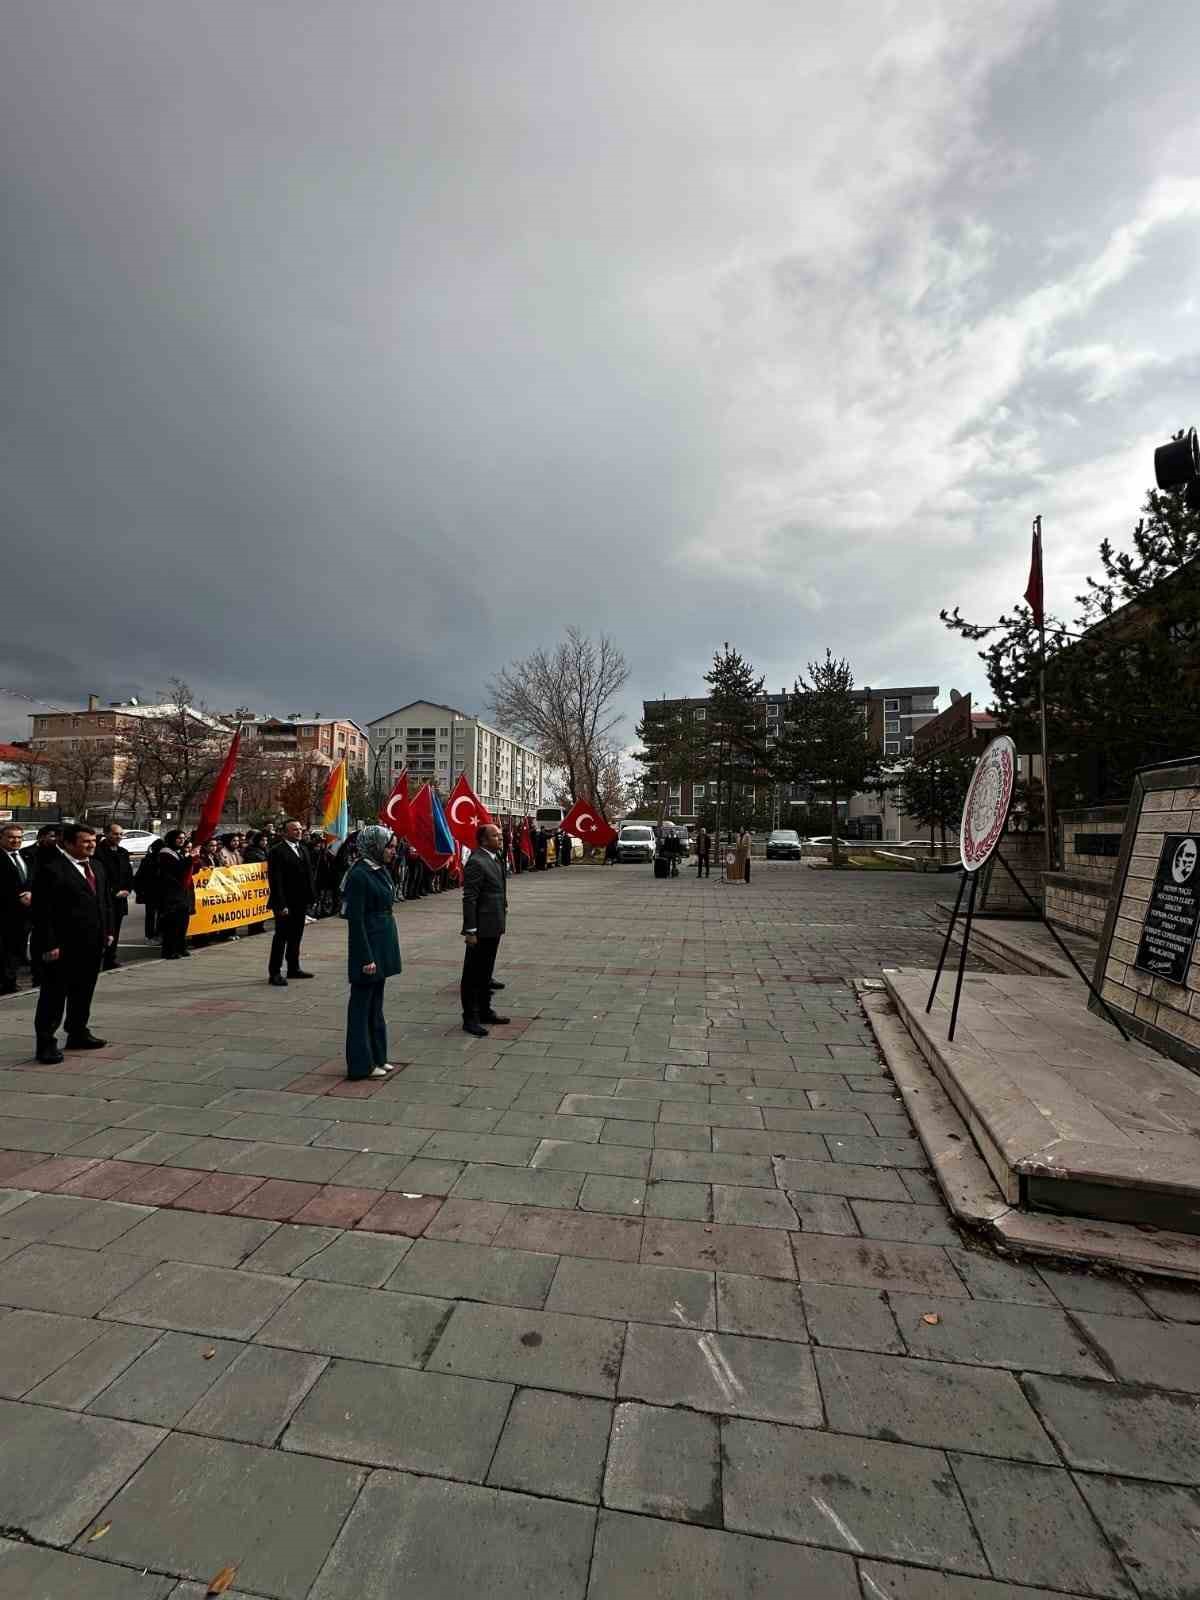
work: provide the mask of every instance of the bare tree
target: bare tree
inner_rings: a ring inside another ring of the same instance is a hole
[[[52,754],[48,752],[49,772],[57,791],[59,806],[80,818],[86,818],[90,804],[99,798],[99,792],[106,779],[111,781],[113,774],[113,754],[103,741],[91,739],[75,739],[68,741],[56,741]]]
[[[152,816],[163,817],[174,811],[181,818],[188,814],[211,785],[225,757],[232,729],[218,728],[202,709],[193,706],[189,685],[175,678],[160,714],[134,719],[119,739],[119,755],[132,775],[133,791],[141,793]]]
[[[292,766],[289,775],[278,791],[280,801],[287,815],[309,827],[322,797],[331,769],[317,754],[311,752],[304,760]]]
[[[548,763],[564,772],[571,799],[588,797],[606,817],[613,797],[612,783],[606,777],[614,761],[619,772],[619,744],[614,733],[623,718],[615,703],[631,671],[622,652],[607,634],[593,640],[575,627],[569,627],[564,640],[552,650],[543,648],[508,664],[488,685],[488,708],[500,727],[531,741]]]

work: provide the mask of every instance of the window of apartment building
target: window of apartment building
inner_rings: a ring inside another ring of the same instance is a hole
[[[884,699],[884,710],[885,714],[898,714],[900,710],[900,704],[899,699]]]
[[[438,736],[444,738],[449,736],[449,728],[438,728]]]
[[[899,734],[900,730],[900,722],[898,717],[885,717],[884,730],[886,734]]]
[[[693,799],[694,803],[705,799],[706,787],[704,783],[697,783],[692,786]]]
[[[693,719],[697,722],[702,722],[706,721],[706,708],[698,708],[693,711]]]
[[[884,745],[884,755],[895,755],[900,753],[900,744],[899,740],[885,740]]]

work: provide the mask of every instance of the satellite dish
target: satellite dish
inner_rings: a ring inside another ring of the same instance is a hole
[[[962,698],[961,693],[952,687],[949,691],[949,697],[952,704],[959,702]]]

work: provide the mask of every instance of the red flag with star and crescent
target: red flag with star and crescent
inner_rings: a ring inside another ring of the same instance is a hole
[[[586,844],[603,849],[617,838],[617,832],[598,814],[591,801],[578,800],[564,819],[561,825],[563,831],[578,837]]]
[[[445,806],[446,821],[452,835],[459,844],[473,851],[477,845],[477,828],[493,822],[492,816],[473,791],[463,771],[459,776]]]
[[[390,828],[398,838],[408,838],[411,834],[410,798],[408,788],[408,771],[406,766],[396,779],[392,792],[379,811],[378,818],[383,825]]]
[[[536,856],[533,844],[531,824],[529,817],[525,817],[521,825],[518,838],[518,846],[522,855],[527,861],[532,862]]]

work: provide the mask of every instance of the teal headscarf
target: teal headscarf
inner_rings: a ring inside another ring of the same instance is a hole
[[[385,865],[385,850],[396,843],[395,837],[389,828],[379,825],[371,825],[359,830],[356,842],[357,854],[379,866]]]

